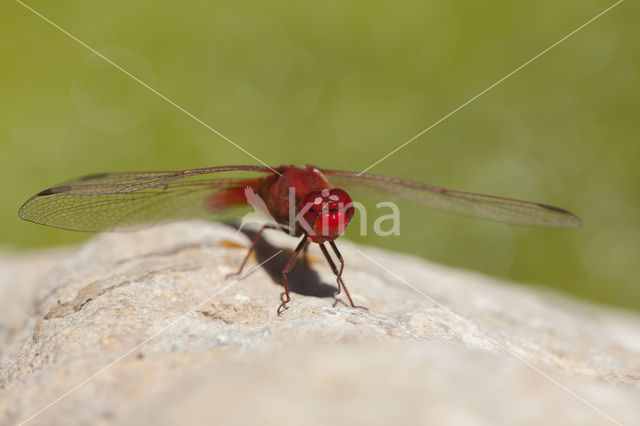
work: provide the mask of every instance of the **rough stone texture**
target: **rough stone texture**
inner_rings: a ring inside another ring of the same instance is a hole
[[[474,273],[450,269],[413,258],[370,248],[358,249],[392,271],[386,272],[346,241],[338,241],[346,261],[345,279],[356,303],[367,306],[369,311],[349,308],[333,298],[334,279],[316,247],[309,251],[309,267],[299,261],[291,277],[293,292],[290,307],[280,318],[275,315],[282,289],[279,275],[288,253],[282,253],[237,283],[224,277],[239,266],[250,240],[230,227],[214,224],[179,223],[133,233],[100,235],[79,249],[0,256],[0,337],[2,361],[0,373],[0,424],[16,424],[31,418],[28,424],[120,424],[124,425],[215,424],[319,425],[332,424],[609,424],[612,418],[624,424],[637,424],[640,418],[640,318],[631,314],[577,302],[552,293],[505,283]],[[247,266],[247,271],[281,248],[293,248],[295,241],[272,231]]]

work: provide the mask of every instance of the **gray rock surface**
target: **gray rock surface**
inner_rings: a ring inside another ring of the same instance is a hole
[[[299,261],[292,275],[292,301],[283,316],[274,315],[282,291],[278,275],[296,241],[272,231],[246,269],[254,271],[239,282],[224,277],[238,267],[249,243],[247,236],[218,224],[179,223],[132,233],[100,235],[78,249],[0,255],[0,424],[113,424],[124,425],[223,424],[311,425],[340,424],[449,424],[454,425],[537,424],[637,424],[640,420],[640,317],[628,313],[585,304],[545,291],[517,286],[474,273],[442,267],[418,259],[338,241],[346,261],[345,280],[356,303],[370,310],[352,309],[333,297],[335,279],[316,248],[310,249],[308,266]],[[282,247],[287,249],[261,267],[254,268]]]

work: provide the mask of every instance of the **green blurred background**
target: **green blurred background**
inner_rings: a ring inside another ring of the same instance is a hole
[[[326,1],[168,2],[118,0],[103,2],[30,0],[28,4],[271,165],[294,164],[360,171],[612,4],[603,0],[490,1],[486,2],[436,0],[425,2]],[[403,203],[400,237],[359,237],[353,228],[346,238],[409,253],[452,266],[472,269],[525,284],[546,286],[598,302],[640,309],[640,6],[628,0],[371,170],[375,173],[402,177],[453,188],[540,201],[572,210],[585,221],[581,230],[525,229],[445,214]],[[36,191],[79,175],[107,171],[178,169],[231,164],[255,164],[254,160],[109,65],[17,3],[9,1],[0,5],[1,40],[0,121],[0,242],[7,251],[81,242],[91,235],[51,229],[18,220],[18,206]]]

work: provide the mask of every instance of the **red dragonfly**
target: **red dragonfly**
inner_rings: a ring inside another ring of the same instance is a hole
[[[334,242],[344,231],[354,214],[353,203],[346,190],[356,194],[406,198],[420,204],[448,212],[518,225],[559,228],[576,228],[582,225],[579,218],[563,209],[544,204],[496,196],[447,189],[418,182],[386,176],[323,169],[312,166],[301,167],[283,166],[273,168],[258,166],[223,166],[179,171],[107,173],[84,176],[42,191],[30,198],[18,211],[22,219],[58,228],[83,231],[125,231],[165,222],[201,218],[210,218],[220,211],[235,207],[247,206],[247,190],[252,191],[260,197],[276,224],[262,226],[236,274],[240,274],[265,228],[277,228],[302,238],[282,271],[284,296],[277,310],[279,315],[290,301],[287,277],[297,256],[311,242],[318,243],[334,274],[338,285],[337,294],[343,289],[352,307],[356,307],[342,279],[344,260]],[[247,171],[262,174],[253,178],[215,178],[220,172]],[[328,252],[327,243],[340,263],[339,269]]]

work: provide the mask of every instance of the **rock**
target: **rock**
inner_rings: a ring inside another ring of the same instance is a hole
[[[280,271],[296,241],[272,230],[246,269],[253,271],[240,281],[224,278],[241,264],[250,240],[230,227],[216,224],[178,223],[131,233],[99,235],[79,249],[0,256],[0,337],[2,356],[0,375],[0,424],[61,424],[70,425],[103,424],[130,425],[211,424],[321,425],[332,424],[579,424],[636,423],[640,417],[640,318],[633,314],[590,305],[534,288],[525,288],[471,272],[450,269],[407,256],[338,241],[346,263],[344,278],[355,302],[370,310],[353,309],[334,297],[335,280],[317,247],[310,250],[307,264],[298,261],[290,278],[293,290],[288,310],[280,317],[275,315],[281,292]],[[256,266],[281,248],[287,249],[260,267]]]

